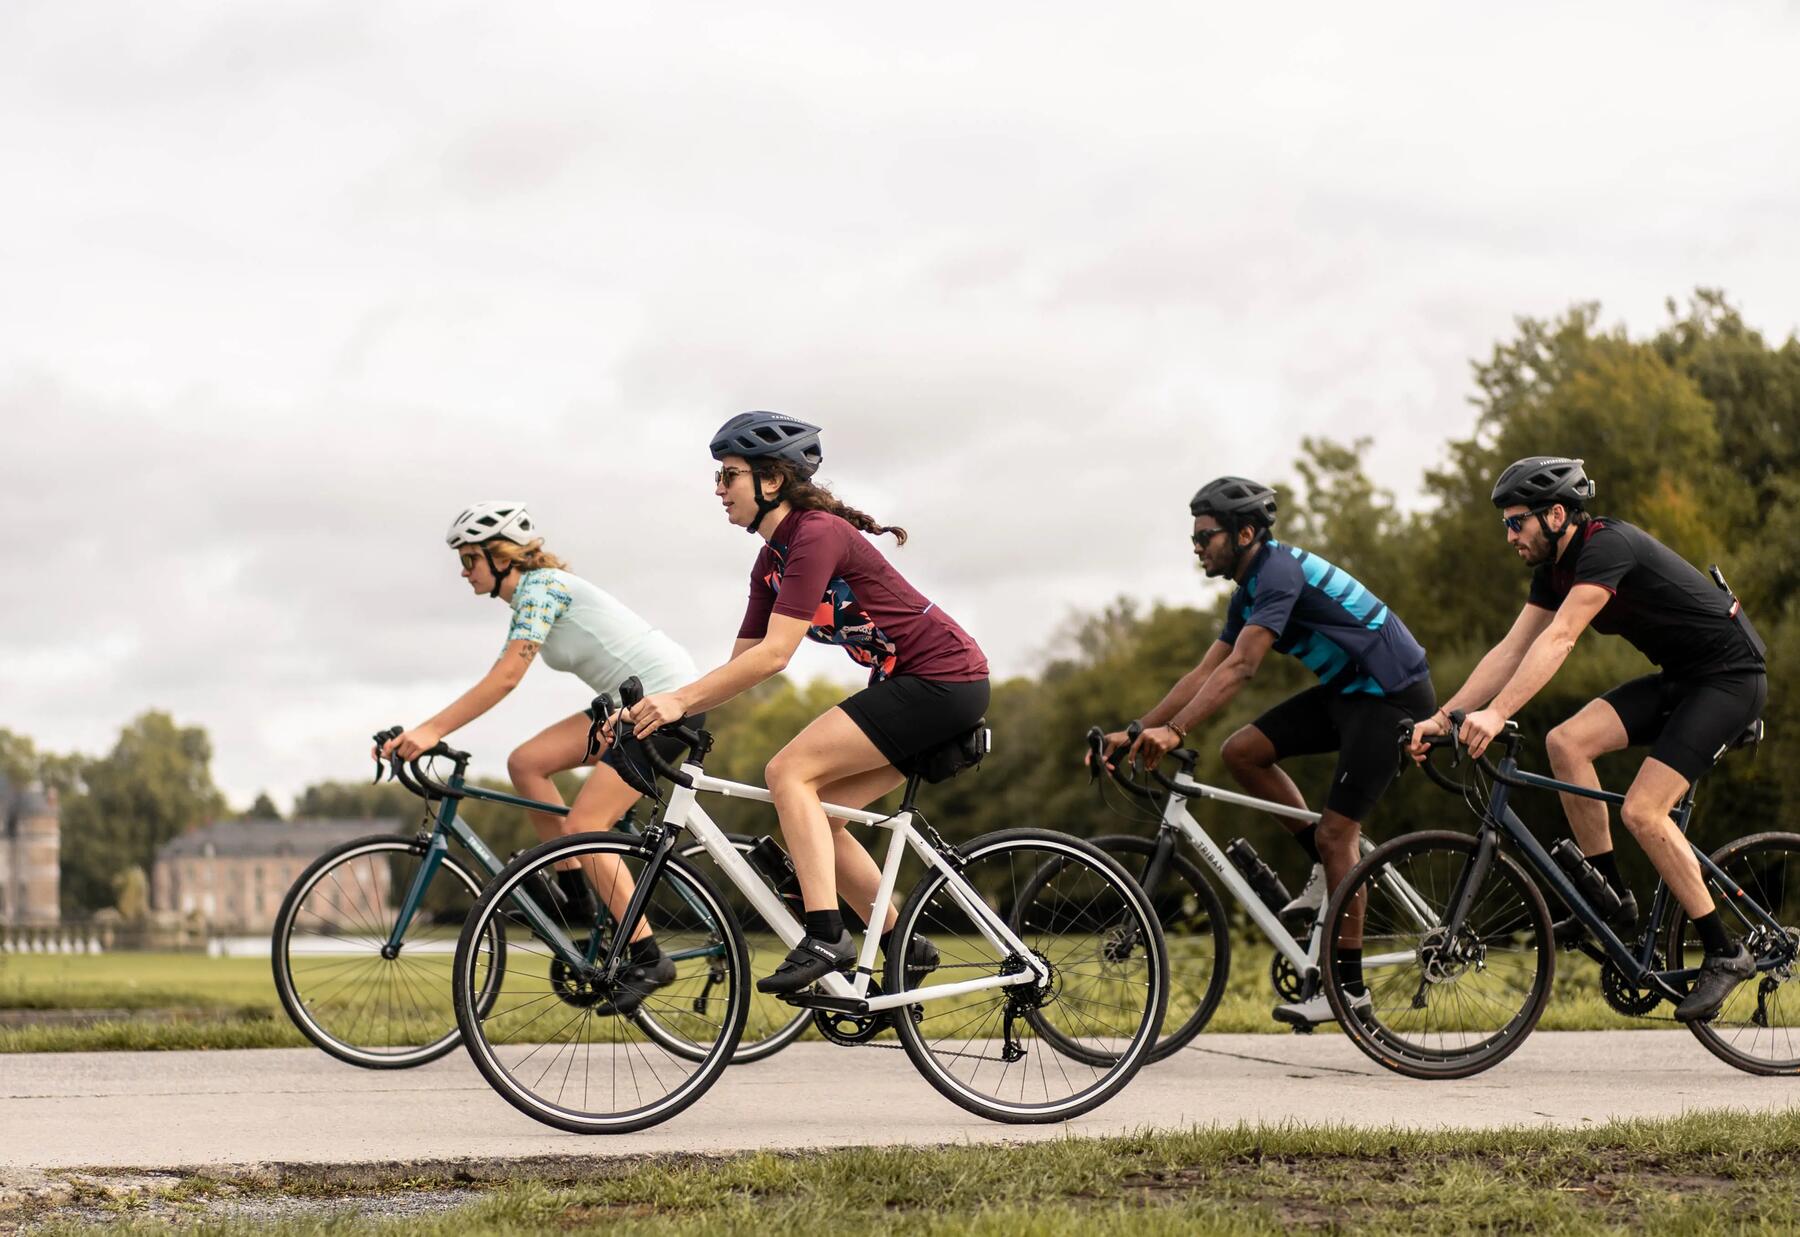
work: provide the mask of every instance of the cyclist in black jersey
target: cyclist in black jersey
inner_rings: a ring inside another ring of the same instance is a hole
[[[1682,905],[1706,947],[1701,974],[1675,1014],[1683,1022],[1713,1017],[1733,988],[1754,972],[1752,955],[1726,933],[1689,846],[1669,814],[1697,777],[1762,714],[1767,692],[1764,645],[1734,596],[1647,533],[1627,523],[1586,512],[1596,489],[1579,459],[1536,455],[1517,461],[1503,472],[1492,491],[1511,545],[1533,572],[1528,600],[1507,636],[1493,648],[1437,714],[1414,729],[1414,758],[1424,756],[1423,736],[1448,732],[1450,710],[1470,710],[1459,735],[1478,756],[1518,710],[1549,682],[1585,628],[1622,636],[1660,668],[1616,687],[1549,732],[1545,742],[1553,771],[1562,780],[1598,788],[1594,759],[1631,746],[1651,747],[1620,808],[1622,819]],[[1606,805],[1593,799],[1561,796],[1579,847],[1623,900],[1612,922],[1628,940],[1637,922],[1636,900],[1619,875]],[[1572,916],[1555,925],[1561,944],[1578,942],[1583,929]]]
[[[1237,584],[1220,634],[1197,665],[1142,717],[1143,731],[1133,751],[1153,764],[1181,744],[1188,730],[1225,708],[1271,650],[1293,656],[1318,675],[1319,684],[1276,705],[1226,739],[1221,754],[1236,779],[1253,795],[1305,810],[1305,798],[1278,762],[1304,754],[1337,753],[1337,768],[1318,824],[1290,827],[1315,866],[1304,889],[1280,913],[1314,913],[1357,861],[1361,828],[1397,772],[1393,744],[1396,724],[1428,714],[1436,706],[1425,652],[1398,617],[1356,578],[1317,555],[1273,538],[1276,497],[1270,488],[1240,477],[1221,477],[1202,487],[1190,502],[1193,550],[1209,577],[1227,577]],[[1357,1005],[1368,1001],[1362,978],[1361,907],[1354,907],[1338,940],[1340,980]],[[1306,1027],[1333,1019],[1325,994],[1275,1007],[1275,1020]],[[1127,738],[1123,730],[1105,737],[1109,757]]]

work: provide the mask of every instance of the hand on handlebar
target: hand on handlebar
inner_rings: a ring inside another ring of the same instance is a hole
[[[442,739],[442,733],[429,725],[423,725],[405,731],[388,741],[379,749],[378,758],[399,757],[406,760],[414,759],[438,745]]]
[[[1173,729],[1165,725],[1150,728],[1143,731],[1132,746],[1131,753],[1145,768],[1153,769],[1172,751],[1180,747],[1183,739]]]
[[[1466,714],[1459,730],[1459,738],[1472,756],[1478,759],[1482,756],[1492,742],[1504,729],[1507,719],[1495,709],[1487,708]]]
[[[1124,730],[1102,734],[1101,739],[1099,757],[1100,762],[1109,772],[1115,768],[1114,756],[1121,748],[1128,748],[1131,742],[1131,736]],[[1091,749],[1084,760],[1091,769],[1095,760],[1095,754]]]
[[[646,739],[650,734],[664,726],[681,721],[686,711],[675,693],[661,693],[647,696],[624,712],[624,717],[632,723],[634,736]],[[610,726],[607,732],[610,742]]]
[[[1449,721],[1441,711],[1431,718],[1412,726],[1410,739],[1406,746],[1408,753],[1416,763],[1423,763],[1429,756],[1431,749],[1426,739],[1451,733]]]

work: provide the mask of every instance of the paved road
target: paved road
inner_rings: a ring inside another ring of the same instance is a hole
[[[1490,1127],[1519,1124],[1578,1126],[1617,1117],[1660,1116],[1711,1108],[1779,1109],[1800,1104],[1800,1079],[1752,1077],[1729,1068],[1679,1031],[1538,1033],[1507,1063],[1474,1079],[1430,1084],[1406,1080],[1375,1067],[1338,1036],[1206,1035],[1177,1058],[1144,1071],[1124,1093],[1096,1113],[1068,1125],[1025,1127],[988,1124],[947,1103],[925,1084],[900,1051],[797,1044],[765,1063],[733,1069],[688,1111],[652,1131],[610,1138],[567,1135],[526,1119],[492,1093],[462,1054],[410,1071],[364,1072],[308,1050],[10,1055],[0,1058],[0,1167],[143,1167],[443,1160],[581,1153],[705,1152],[861,1144],[1005,1141],[1217,1123],[1297,1121],[1428,1127]]]

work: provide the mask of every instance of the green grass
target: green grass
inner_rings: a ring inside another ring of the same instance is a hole
[[[114,953],[95,955],[13,955],[0,959],[0,1010],[75,1010],[92,1009],[180,1011],[173,1020],[146,1021],[124,1018],[86,1026],[0,1027],[0,1052],[296,1047],[308,1043],[290,1024],[275,995],[267,959],[215,958],[191,954]],[[1626,1018],[1611,1011],[1600,996],[1597,964],[1578,954],[1559,955],[1554,992],[1539,1026],[1553,1031],[1671,1027],[1665,1006],[1662,1021]],[[1235,940],[1227,993],[1207,1029],[1216,1032],[1287,1033],[1268,1016],[1275,999],[1268,972],[1272,951],[1265,942]]]
[[[857,1149],[799,1155],[764,1153],[715,1160],[681,1157],[397,1167],[346,1188],[342,1170],[291,1170],[277,1181],[186,1178],[160,1196],[89,1205],[87,1215],[117,1216],[103,1232],[160,1232],[174,1219],[202,1223],[208,1232],[461,1234],[470,1231],[515,1234],[597,1231],[668,1235],[882,1231],[903,1234],[1079,1233],[1089,1237],[1206,1232],[1268,1234],[1300,1229],[1341,1233],[1531,1232],[1582,1233],[1640,1229],[1692,1232],[1792,1231],[1800,1209],[1800,1114],[1713,1113],[1655,1122],[1622,1122],[1580,1131],[1527,1129],[1481,1132],[1362,1131],[1332,1126],[1243,1127],[1093,1140],[1066,1139],[1020,1146]],[[428,1216],[384,1221],[411,1194],[434,1191],[451,1207]],[[247,1198],[283,1196],[299,1218],[239,1220]],[[30,1217],[51,1232],[77,1231],[51,1211]],[[440,1191],[459,1184],[482,1191],[461,1207]],[[328,1198],[367,1210],[362,1216],[322,1208]]]

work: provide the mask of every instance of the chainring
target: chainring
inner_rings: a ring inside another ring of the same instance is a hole
[[[1275,991],[1284,1001],[1293,1002],[1301,1000],[1303,995],[1304,980],[1302,975],[1289,959],[1279,952],[1273,956],[1270,967],[1270,977]]]
[[[1637,987],[1628,980],[1612,960],[1608,959],[1602,966],[1600,975],[1602,995],[1609,1006],[1620,1014],[1631,1017],[1643,1017],[1649,1015],[1663,1000],[1663,996],[1652,989]],[[1659,950],[1652,957],[1650,969],[1659,971],[1665,969],[1665,958]]]

